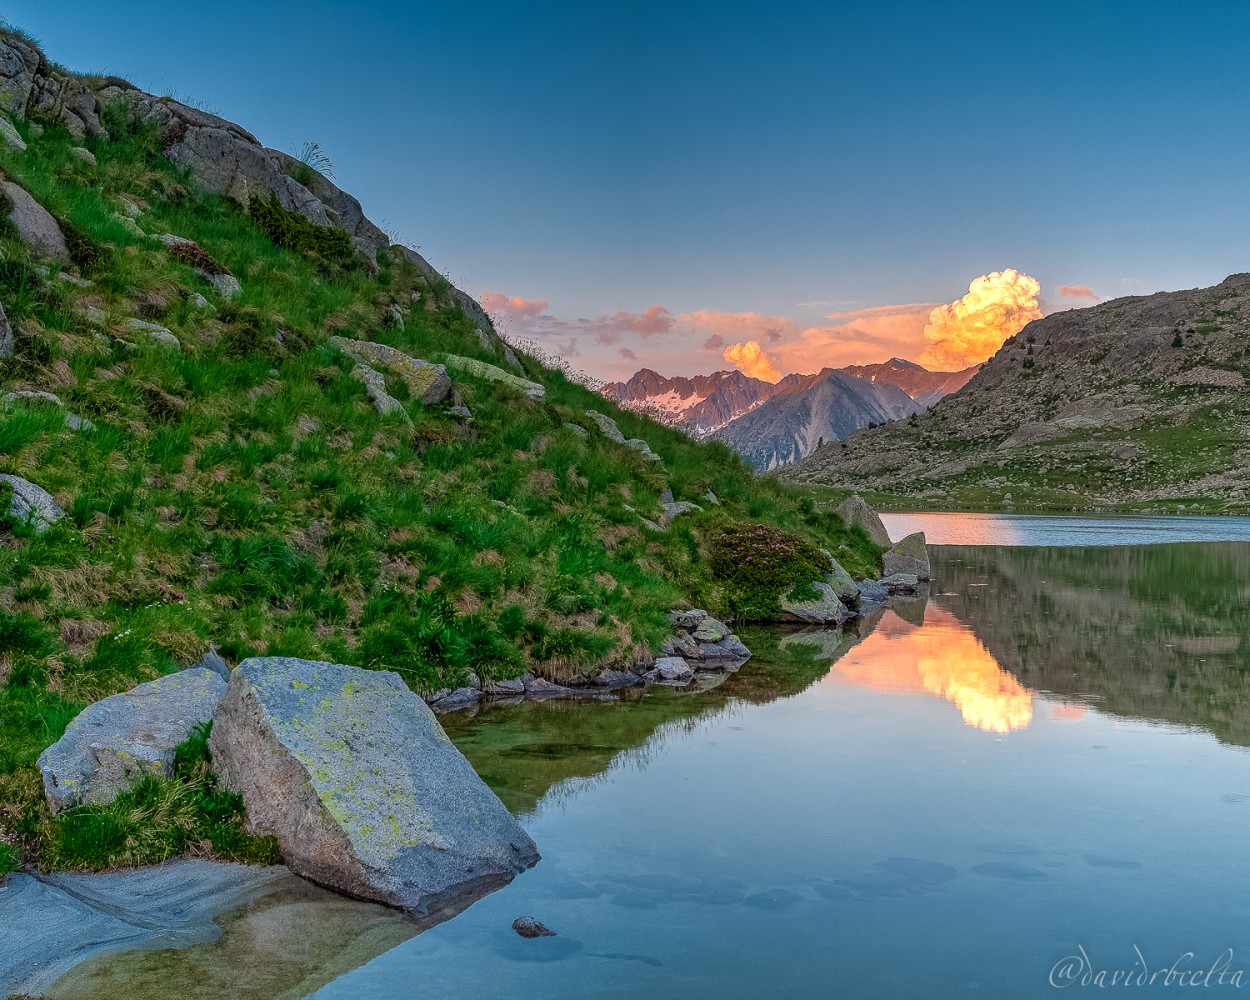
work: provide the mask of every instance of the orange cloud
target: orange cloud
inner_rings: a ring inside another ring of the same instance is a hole
[[[781,375],[757,340],[752,340],[744,343],[732,344],[724,350],[723,359],[734,365],[746,375],[772,383],[779,382]]]
[[[545,312],[549,305],[547,299],[528,300],[521,297],[507,295],[487,289],[482,291],[479,301],[486,313],[500,313],[510,318],[535,317]]]
[[[1057,293],[1061,298],[1082,299],[1089,299],[1096,303],[1100,301],[1100,297],[1088,287],[1083,285],[1075,285],[1073,286],[1061,285],[1056,288]]]
[[[795,339],[774,347],[770,352],[787,371],[811,373],[823,368],[886,360],[891,357],[914,358],[926,347],[923,330],[934,304],[899,304],[830,314],[831,325],[803,329]]]
[[[736,341],[753,340],[775,343],[784,338],[792,338],[800,333],[799,325],[787,317],[770,316],[756,312],[743,312],[735,313],[712,310],[701,310],[682,314],[677,317],[682,322],[706,332]]]
[[[979,276],[970,283],[968,293],[950,304],[938,306],[930,314],[923,333],[930,346],[917,360],[928,368],[964,368],[984,361],[994,354],[1007,338],[1017,333],[1029,322],[1043,315],[1037,299],[1041,285],[1033,278],[1014,269]]]

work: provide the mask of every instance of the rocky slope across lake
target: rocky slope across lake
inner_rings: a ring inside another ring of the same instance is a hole
[[[795,481],[896,494],[928,503],[1073,508],[1250,510],[1250,399],[1245,391],[1250,371],[1250,274],[1236,274],[1214,287],[1118,299],[1090,308],[1057,313],[1033,322],[1004,344],[965,387],[916,419],[858,432],[843,442],[831,443],[781,475]]]
[[[425,915],[474,893],[499,887],[540,859],[535,845],[446,736],[428,707],[394,673],[287,658],[259,658],[243,661],[233,673],[225,699],[215,717],[210,743],[213,763],[225,787],[243,796],[250,831],[276,837],[288,868],[322,885]]]

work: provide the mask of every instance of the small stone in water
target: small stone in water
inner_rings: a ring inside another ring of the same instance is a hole
[[[534,918],[527,916],[523,916],[516,919],[512,925],[513,930],[523,938],[531,939],[541,937],[556,936],[556,933]]]

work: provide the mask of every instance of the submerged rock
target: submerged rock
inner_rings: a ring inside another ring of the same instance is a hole
[[[684,685],[694,679],[694,671],[682,657],[675,656],[658,657],[653,668],[645,677],[655,683],[674,685]]]
[[[555,937],[556,933],[534,918],[529,916],[524,916],[516,918],[512,925],[512,929],[523,938],[532,939],[540,937]]]
[[[175,751],[198,724],[209,722],[226,692],[226,683],[212,670],[196,668],[160,678],[90,705],[70,723],[61,739],[38,758],[50,811],[54,812],[81,804],[110,802],[148,773],[172,777]]]
[[[0,473],[0,483],[7,483],[12,492],[9,507],[9,515],[18,521],[31,523],[37,533],[41,533],[64,516],[64,512],[49,493],[41,487],[20,477],[9,474]]]
[[[920,584],[920,580],[915,574],[907,573],[895,573],[883,578],[880,582],[881,586],[890,594],[915,592]]]
[[[902,539],[883,555],[883,569],[886,577],[898,574],[910,574],[916,576],[919,580],[926,581],[930,579],[930,561],[925,542],[925,533],[916,532]]]
[[[291,870],[327,887],[422,914],[503,885],[540,859],[534,843],[442,731],[429,707],[392,672],[280,657],[246,659],[233,673],[226,696],[216,715],[209,748],[222,785],[243,797],[251,833],[274,835]]]
[[[846,499],[836,510],[848,528],[858,525],[864,528],[873,542],[878,545],[887,546],[891,545],[891,539],[878,513],[859,495],[854,495]]]

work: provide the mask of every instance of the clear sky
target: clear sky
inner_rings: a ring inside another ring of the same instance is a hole
[[[400,233],[465,290],[488,295],[509,330],[566,350],[572,362],[599,375],[623,376],[645,363],[667,374],[725,369],[724,349],[758,342],[775,373],[903,355],[940,360],[924,330],[932,307],[961,299],[977,276],[1012,268],[1037,280],[1037,295],[1011,278],[1004,322],[1119,295],[1212,284],[1250,264],[1250,2],[851,3],[616,2],[524,3],[225,0],[208,5],[130,0],[0,0],[2,15],[40,39],[51,58],[72,68],[114,72],[149,90],[174,93],[240,122],[273,147],[292,150],[313,139],[332,155],[338,180],[383,227]]]

